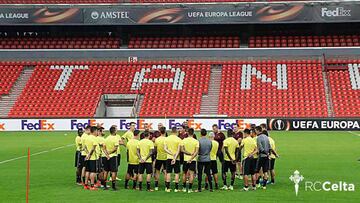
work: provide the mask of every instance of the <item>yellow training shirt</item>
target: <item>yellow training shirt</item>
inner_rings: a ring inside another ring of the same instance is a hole
[[[256,136],[252,138],[255,142],[257,146],[257,136]],[[258,158],[258,153],[257,153],[252,157],[256,159]]]
[[[104,151],[103,150],[103,146],[105,143],[105,138],[101,136],[97,136],[97,138],[96,136],[98,144],[97,148],[100,150],[98,150],[101,157],[106,157],[106,155]]]
[[[134,133],[130,130],[129,130],[121,136],[124,140],[125,138],[126,143],[127,142],[134,137]]]
[[[276,150],[275,142],[271,137],[267,137],[269,138],[269,142],[271,147],[271,149]],[[271,153],[270,156],[270,158],[275,159],[276,158],[275,154]]]
[[[115,135],[109,135],[105,140],[105,142],[106,148],[109,153],[110,158],[111,157],[113,157],[117,156],[117,151],[116,151],[112,153],[109,152],[115,151],[114,150],[117,146],[119,149],[119,141],[117,136]]]
[[[243,148],[243,157],[245,158],[249,156],[257,147],[257,145],[255,141],[255,140],[250,137],[247,137],[242,140],[241,145]]]
[[[229,148],[228,149],[229,154],[233,161],[234,159],[235,161],[236,155],[235,153],[237,148],[239,148],[239,144],[236,139],[232,138],[234,137],[230,137],[224,140],[224,142],[223,147],[224,145],[224,160],[226,161],[230,161],[230,159],[225,151],[225,147]]]
[[[180,144],[182,140],[176,135],[174,134],[172,134],[166,138],[164,143],[167,147],[167,148],[172,154],[176,154],[177,151]],[[167,159],[172,159],[174,158],[173,155],[167,154]],[[179,155],[177,159],[179,160],[180,156]]]
[[[90,157],[89,161],[90,160],[96,160],[98,159],[98,155],[96,151],[96,147],[98,146],[97,138],[95,136],[91,135],[89,135],[85,140],[85,147],[86,147],[88,152],[90,152],[95,145],[95,150]]]
[[[154,144],[151,140],[147,139],[143,139],[141,140],[140,140],[137,146],[137,150],[138,148],[140,151],[140,155],[143,160],[147,163],[152,163],[152,160],[150,156],[147,160],[144,159],[146,159],[154,148]]]
[[[219,145],[219,143],[217,141],[213,140],[212,143],[212,149],[211,147],[210,157],[212,161],[215,160],[216,162],[217,158],[217,153]]]
[[[167,154],[164,149],[164,144],[166,137],[162,136],[161,136],[157,138],[156,137],[155,144],[156,148],[157,146],[157,155],[156,159],[159,160],[167,160]]]
[[[139,143],[139,140],[132,138],[134,139],[130,139],[127,143],[126,145],[128,152],[128,163],[134,165],[138,165],[139,163],[139,159],[137,155],[137,147]]]
[[[87,154],[87,152],[85,150],[85,141],[89,135],[85,133],[83,133],[83,135],[81,137],[81,142],[82,146],[81,153],[82,156],[86,156]]]
[[[81,143],[82,145],[81,141],[81,137],[80,136],[76,136],[75,141],[76,151],[81,151]]]
[[[196,148],[199,148],[199,141],[195,139],[192,137],[188,137],[181,141],[181,146],[184,146],[185,150],[186,151],[192,154],[194,153]],[[189,161],[191,157],[191,155],[188,155],[184,154],[184,161]],[[192,159],[195,160],[197,159]]]

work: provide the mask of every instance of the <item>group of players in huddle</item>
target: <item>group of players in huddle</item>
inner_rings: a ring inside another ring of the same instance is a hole
[[[205,173],[205,189],[212,192],[214,183],[215,189],[219,189],[218,176],[218,159],[221,165],[221,172],[223,183],[222,190],[233,190],[236,176],[244,181],[244,191],[248,191],[250,184],[252,190],[259,188],[265,189],[268,183],[275,184],[275,173],[274,168],[275,160],[278,156],[275,147],[275,143],[266,130],[266,123],[241,131],[237,125],[234,130],[227,130],[227,139],[216,124],[212,126],[213,131],[209,133],[203,128],[200,132],[201,137],[197,139],[193,129],[188,127],[186,122],[178,128],[173,127],[168,135],[166,129],[162,124],[158,124],[158,130],[151,132],[146,124],[144,133],[136,129],[136,123],[132,122],[128,131],[121,136],[117,134],[117,126],[110,126],[110,134],[105,139],[104,128],[97,126],[88,126],[84,129],[79,129],[75,141],[77,150],[75,155],[76,181],[78,185],[82,185],[84,189],[95,190],[99,188],[108,189],[107,182],[111,182],[112,189],[117,190],[116,183],[118,169],[120,165],[121,155],[120,146],[126,147],[128,167],[125,177],[125,188],[129,190],[129,181],[132,181],[132,189],[142,190],[143,186],[144,173],[146,173],[146,191],[153,191],[151,181],[154,177],[154,191],[159,190],[159,183],[160,175],[164,174],[165,192],[171,192],[171,178],[174,177],[175,187],[173,192],[201,192],[203,175]],[[196,176],[198,181],[198,189],[193,191],[192,186]],[[227,184],[227,174],[230,169],[231,175],[231,184]],[[182,190],[178,189],[180,180],[182,178]],[[182,166],[182,177],[180,177],[181,167]],[[267,180],[270,173],[271,181]]]

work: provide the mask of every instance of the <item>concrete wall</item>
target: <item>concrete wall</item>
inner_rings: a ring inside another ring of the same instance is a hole
[[[131,56],[137,56],[139,60],[159,60],[170,59],[174,60],[178,59],[180,60],[184,59],[201,60],[212,59],[210,60],[230,59],[234,60],[239,59],[254,58],[252,57],[270,58],[275,57],[278,59],[291,57],[302,58],[315,58],[324,56],[325,54],[327,57],[338,56],[352,57],[360,55],[360,47],[351,47],[347,48],[278,48],[274,49],[264,48],[247,48],[225,49],[158,49],[154,50],[146,49],[140,49],[88,50],[0,50],[0,60],[71,60],[126,60]]]

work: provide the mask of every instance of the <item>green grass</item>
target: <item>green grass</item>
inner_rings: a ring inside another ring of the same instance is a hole
[[[243,186],[242,181],[236,180],[235,191],[216,191],[212,193],[205,191],[201,193],[186,194],[180,193],[167,193],[163,192],[164,184],[160,185],[161,191],[151,193],[128,190],[123,189],[123,181],[119,182],[120,191],[86,191],[75,185],[74,151],[74,147],[68,147],[34,156],[31,157],[31,171],[30,202],[91,202],[108,202],[112,201],[121,202],[230,202],[331,202],[360,202],[360,164],[357,160],[360,156],[360,137],[346,132],[270,132],[276,142],[278,151],[281,156],[276,162],[277,181],[275,185],[270,185],[266,191],[261,190],[245,192],[239,191]],[[54,132],[0,132],[0,162],[6,160],[25,155],[29,146],[32,153],[39,152],[74,143],[74,133]],[[26,157],[9,162],[0,164],[0,202],[25,202],[26,171]],[[288,178],[295,170],[299,170],[304,177],[306,181],[328,181],[335,182],[342,181],[355,184],[356,192],[313,192],[304,190],[304,181],[301,183],[299,197],[294,196],[294,185]],[[120,174],[122,178],[126,168],[125,159],[122,159]]]

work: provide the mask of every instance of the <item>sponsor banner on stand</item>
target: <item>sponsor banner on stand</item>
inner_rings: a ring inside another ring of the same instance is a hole
[[[329,118],[319,119],[288,119],[277,118],[273,119],[268,119],[268,128],[271,130],[280,130],[278,131],[285,130],[290,131],[301,130],[310,130],[308,131],[317,130],[337,130],[342,131],[340,130],[353,131],[360,130],[360,119],[333,119]]]
[[[39,8],[0,8],[0,24],[6,25],[17,24],[83,24],[83,10],[80,8],[49,8],[45,7]]]
[[[0,131],[72,131],[80,128],[84,128],[88,125],[93,126],[101,126],[108,130],[112,125],[116,125],[119,130],[128,130],[131,122],[135,122],[138,129],[143,130],[146,123],[151,129],[156,130],[159,123],[161,123],[168,129],[182,125],[186,120],[189,127],[199,130],[203,128],[211,130],[213,124],[217,124],[221,130],[225,130],[233,128],[237,125],[242,129],[249,128],[251,124],[259,125],[266,122],[266,119],[255,119],[233,118],[202,119],[170,118],[163,119],[161,118],[156,119],[152,118],[149,119],[145,118],[138,119],[124,118],[109,119],[105,118],[75,119],[0,119]]]
[[[29,24],[58,24],[109,25],[163,24],[230,24],[253,23],[300,23],[311,22],[315,23],[332,22],[360,22],[360,3],[340,3],[336,4],[329,2],[327,5],[319,4],[296,3],[282,4],[277,3],[263,4],[195,4],[183,4],[179,5],[175,4],[129,5],[114,5],[110,6],[102,5],[90,5],[92,6],[73,5],[71,8],[63,5],[39,6],[0,6],[0,24],[4,25]]]

